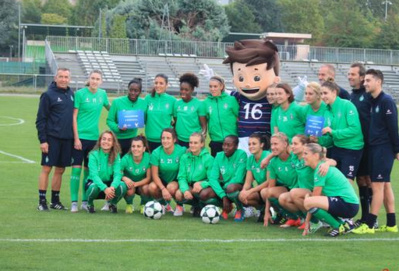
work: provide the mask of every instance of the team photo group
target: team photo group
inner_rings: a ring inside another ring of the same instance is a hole
[[[210,208],[222,219],[240,222],[252,216],[263,226],[276,225],[281,228],[294,227],[301,229],[302,235],[312,234],[324,227],[328,227],[327,236],[335,237],[345,234],[373,234],[377,232],[397,233],[394,196],[390,178],[395,159],[399,160],[399,142],[397,106],[391,97],[383,91],[384,75],[379,69],[367,69],[362,63],[352,63],[347,72],[347,78],[352,89],[349,93],[335,82],[335,65],[321,64],[318,75],[319,82],[301,82],[293,88],[280,77],[280,62],[277,48],[270,40],[240,40],[226,50],[227,57],[223,63],[230,65],[235,91],[229,92],[225,89],[225,80],[207,67],[200,73],[209,79],[209,90],[200,89],[208,95],[203,101],[194,96],[199,86],[199,75],[187,71],[179,77],[180,98],[167,94],[169,79],[164,73],[156,75],[151,88],[145,96],[141,78],[132,78],[127,87],[127,95],[109,101],[106,90],[102,89],[102,71],[91,70],[85,87],[74,92],[70,87],[71,74],[68,67],[58,69],[53,81],[40,98],[36,122],[41,152],[41,171],[39,177],[39,211],[68,210],[72,213],[83,211],[94,214],[100,210],[118,214],[118,204],[128,215],[134,212],[134,197],[140,197],[139,212],[151,217],[144,209],[159,206],[161,214],[171,213],[175,217],[187,216],[203,217]],[[70,204],[67,208],[60,200],[61,183],[70,188]],[[100,118],[103,108],[108,111],[106,120],[107,130],[99,131]],[[386,212],[386,223],[378,225],[377,217],[383,205]],[[52,199],[47,202],[47,190],[50,182]],[[95,206],[96,199],[104,199],[104,206]],[[66,167],[71,180],[62,180]]]

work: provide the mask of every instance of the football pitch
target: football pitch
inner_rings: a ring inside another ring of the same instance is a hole
[[[206,225],[197,218],[192,218],[187,205],[183,218],[167,214],[159,220],[148,220],[139,213],[137,197],[135,201],[136,211],[132,214],[125,214],[125,204],[123,200],[118,205],[119,214],[106,213],[99,211],[104,201],[96,201],[95,206],[97,211],[94,215],[83,212],[73,214],[68,211],[60,211],[40,212],[36,210],[38,202],[38,190],[37,185],[40,168],[40,153],[35,123],[39,97],[13,96],[0,96],[0,189],[0,270],[185,270],[399,270],[399,234],[386,233],[358,236],[351,234],[334,238],[324,237],[325,229],[306,237],[301,237],[301,231],[295,228],[282,229],[276,226],[263,227],[252,217],[241,223],[234,222],[232,217],[227,221],[222,221],[215,225]],[[61,193],[61,202],[70,207],[69,187],[70,167],[64,175]],[[396,160],[392,178],[395,195],[399,196],[399,164]],[[380,226],[386,222],[385,213],[382,209],[379,216]],[[106,113],[103,112],[100,130],[106,129],[105,121]],[[399,209],[399,197],[396,197],[396,208]],[[50,190],[46,196],[50,199]]]

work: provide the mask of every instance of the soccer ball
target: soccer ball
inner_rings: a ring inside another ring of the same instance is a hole
[[[214,205],[207,205],[203,208],[202,209],[200,215],[202,219],[203,222],[207,224],[215,224],[219,222],[220,218],[220,212],[218,207]]]
[[[144,216],[151,219],[160,219],[162,216],[162,206],[159,202],[155,201],[150,201],[145,204],[144,211]]]

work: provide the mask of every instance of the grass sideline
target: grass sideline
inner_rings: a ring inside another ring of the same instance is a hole
[[[0,96],[0,157],[1,179],[0,186],[2,193],[0,200],[0,270],[86,270],[90,269],[103,270],[124,270],[128,268],[135,270],[228,270],[266,270],[399,270],[399,261],[397,255],[399,235],[390,233],[378,233],[374,235],[356,236],[352,234],[334,239],[324,237],[322,231],[308,237],[303,237],[298,229],[282,229],[272,226],[265,228],[251,218],[241,223],[234,223],[231,219],[215,225],[206,225],[186,212],[182,218],[176,218],[168,214],[158,221],[145,219],[137,212],[131,215],[125,214],[123,200],[118,206],[120,211],[117,215],[99,212],[93,215],[81,212],[73,214],[67,211],[51,211],[47,213],[37,212],[37,180],[40,169],[40,156],[35,121],[39,97],[7,96]],[[62,201],[69,206],[69,183],[70,169],[66,169],[61,196]],[[399,187],[397,182],[399,173],[397,161],[391,178],[397,196]],[[380,224],[385,224],[385,214],[382,210],[379,217]],[[103,114],[100,128],[105,130],[105,114]],[[23,163],[16,155],[36,163]],[[102,202],[96,202],[96,209],[101,208]],[[20,120],[25,122],[15,126]],[[399,207],[398,200],[395,207]]]

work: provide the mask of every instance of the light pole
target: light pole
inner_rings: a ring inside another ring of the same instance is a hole
[[[385,23],[387,20],[387,15],[388,5],[392,5],[392,2],[386,0],[384,1],[380,4],[385,4]]]
[[[13,45],[9,45],[10,49],[9,58],[11,62],[12,57]]]

